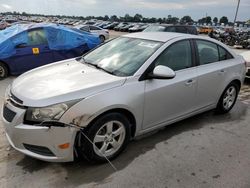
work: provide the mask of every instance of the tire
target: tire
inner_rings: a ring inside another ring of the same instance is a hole
[[[229,112],[233,107],[234,106],[237,99],[240,88],[240,86],[235,82],[231,82],[226,88],[223,92],[217,105],[216,112],[219,114],[224,114]]]
[[[4,63],[0,62],[0,80],[1,80],[7,77],[8,75],[8,69]]]
[[[131,137],[131,133],[130,124],[127,118],[123,115],[119,113],[110,113],[105,115],[104,115],[99,118],[95,121],[85,130],[84,129],[84,133],[88,138],[88,139],[83,135],[81,135],[80,143],[80,147],[78,147],[78,156],[86,159],[91,162],[107,162],[106,158],[102,155],[106,152],[105,156],[110,160],[111,160],[118,156],[126,147]],[[108,132],[112,133],[106,128],[112,124],[112,132],[114,136],[108,136]],[[115,137],[115,131],[120,130],[121,134]],[[105,152],[101,154],[100,151],[102,148],[106,148]],[[118,148],[113,147],[114,144]],[[78,139],[80,138],[75,138]]]
[[[105,37],[102,35],[99,36],[99,37],[101,41],[101,43],[104,43],[105,41]]]

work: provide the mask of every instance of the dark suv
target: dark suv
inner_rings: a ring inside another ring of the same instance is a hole
[[[185,25],[177,25],[163,24],[160,24],[156,25],[152,25],[146,28],[143,32],[170,32],[185,33],[189,34],[198,35],[198,34],[197,30],[195,26]]]

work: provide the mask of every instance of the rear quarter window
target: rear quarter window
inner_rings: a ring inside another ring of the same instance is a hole
[[[233,56],[226,50],[222,47],[220,46],[218,46],[219,52],[219,60],[221,61],[231,59],[233,59]]]

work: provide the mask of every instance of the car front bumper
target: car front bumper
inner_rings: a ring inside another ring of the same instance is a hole
[[[5,129],[7,138],[11,146],[18,151],[29,156],[45,161],[54,162],[66,162],[74,160],[74,143],[77,130],[72,127],[59,127],[53,126],[49,127],[33,125],[29,125],[23,124],[23,120],[26,110],[21,108],[16,107],[9,102],[5,102],[2,109],[2,117],[4,124]],[[64,144],[69,144],[69,147],[62,149],[58,147]],[[12,111],[15,115],[11,121],[8,117]],[[6,108],[8,109],[8,113],[6,113]]]

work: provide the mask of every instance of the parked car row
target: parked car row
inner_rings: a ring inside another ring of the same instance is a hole
[[[243,32],[241,31],[233,31],[227,32],[229,31],[221,32],[217,32],[216,30],[210,33],[209,34],[210,37],[218,40],[230,46],[241,47],[245,49],[250,49],[250,31]]]
[[[90,32],[90,33],[98,35],[102,43],[106,40],[110,39],[109,38],[109,31],[106,29],[104,29],[98,26],[90,25],[77,25],[73,27],[76,29],[78,29],[85,32]]]

